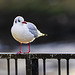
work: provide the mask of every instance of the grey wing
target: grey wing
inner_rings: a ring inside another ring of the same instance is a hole
[[[29,32],[31,32],[33,34],[35,38],[38,37],[38,32],[36,26],[34,24],[27,22],[27,26],[29,30]]]

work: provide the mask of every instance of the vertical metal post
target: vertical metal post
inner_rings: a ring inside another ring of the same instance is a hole
[[[10,75],[10,61],[9,60],[11,59],[7,59],[7,65],[8,75]]]
[[[32,75],[38,75],[38,59],[32,59]]]
[[[38,75],[38,59],[31,59],[29,54],[26,59],[26,75]]]
[[[45,59],[43,59],[43,69],[44,75],[46,75],[46,68]]]
[[[58,59],[58,75],[61,75],[61,68],[60,59]]]
[[[67,75],[69,75],[69,59],[67,59]]]
[[[17,68],[17,63],[18,63],[16,58],[15,60],[15,75],[18,75]]]
[[[28,55],[26,59],[26,75],[32,75],[32,60],[30,59],[30,55]]]

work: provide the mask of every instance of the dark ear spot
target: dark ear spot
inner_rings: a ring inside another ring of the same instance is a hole
[[[19,18],[18,21],[19,22],[20,22]]]

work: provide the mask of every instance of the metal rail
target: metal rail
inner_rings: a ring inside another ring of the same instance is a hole
[[[46,68],[45,63],[46,65],[46,59],[57,59],[58,61],[58,75],[61,75],[61,61],[59,60],[64,59],[66,59],[67,63],[66,61],[67,65],[67,75],[69,75],[69,59],[75,59],[75,54],[71,53],[73,54],[54,54],[50,53],[52,54],[18,54],[20,55],[12,54],[0,54],[0,59],[7,59],[7,64],[8,68],[7,66],[8,75],[10,75],[10,67],[11,63],[10,65],[10,59],[15,59],[15,75],[18,75],[18,71],[17,67],[18,69],[17,63],[18,63],[17,59],[26,59],[26,75],[38,75],[39,74],[38,71],[38,59],[43,59],[43,75],[46,75]],[[35,68],[34,69],[34,67],[35,67]]]

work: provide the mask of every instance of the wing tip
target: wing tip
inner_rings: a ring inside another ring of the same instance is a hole
[[[42,34],[42,36],[48,36],[48,34]]]

